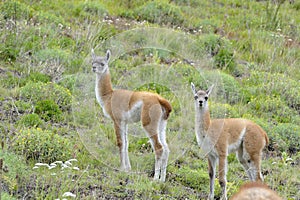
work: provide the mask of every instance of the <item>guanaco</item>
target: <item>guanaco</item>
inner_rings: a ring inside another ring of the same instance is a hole
[[[272,190],[265,184],[261,182],[248,182],[240,187],[239,191],[230,198],[230,200],[282,200],[282,199],[276,192]]]
[[[155,167],[154,180],[159,180],[164,182],[166,177],[166,171],[169,153],[169,149],[166,140],[166,130],[167,120],[172,110],[171,104],[165,99],[157,94],[143,91],[132,91],[120,89],[113,90],[109,68],[109,62],[111,55],[110,49],[106,51],[106,57],[96,56],[93,49],[91,52],[92,58],[92,70],[96,75],[96,82],[95,89],[96,99],[102,108],[104,115],[113,121],[117,142],[119,149],[121,165],[121,169],[128,172],[131,168],[128,153],[128,137],[127,128],[129,123],[141,121],[143,127],[146,132],[155,153]]]
[[[236,152],[237,158],[243,166],[247,173],[251,181],[259,180],[262,181],[263,179],[261,172],[261,164],[262,150],[268,143],[268,138],[266,133],[260,126],[249,120],[232,118],[226,119],[211,119],[209,109],[208,100],[214,86],[212,86],[205,91],[203,90],[196,91],[194,84],[192,82],[191,86],[194,97],[195,109],[195,131],[197,143],[208,157],[208,168],[210,180],[210,188],[209,199],[214,199],[214,180],[216,172],[216,166],[217,160],[219,165],[219,181],[222,191],[221,198],[227,199],[226,185],[227,161],[227,157],[229,153]]]

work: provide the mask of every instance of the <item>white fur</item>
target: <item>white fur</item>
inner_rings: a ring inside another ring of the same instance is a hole
[[[131,167],[128,154],[128,141],[127,132],[128,128],[127,124],[123,121],[121,123],[121,135],[123,146],[122,144],[121,157],[121,167],[124,171],[128,171],[132,168]]]
[[[132,107],[132,108],[126,112],[123,113],[123,119],[129,122],[138,122],[140,120],[141,116],[140,117],[141,113],[141,109],[143,105],[143,101],[139,101],[137,102]]]
[[[110,118],[110,115],[106,112],[103,99],[102,98],[100,94],[99,93],[98,84],[99,80],[100,82],[101,76],[102,75],[98,74],[96,76],[95,92],[95,93],[97,101],[101,107],[105,116],[105,117]]]
[[[239,136],[239,138],[236,142],[229,145],[228,148],[228,153],[236,152],[239,147],[240,147],[244,136],[246,132],[246,126],[241,132]]]

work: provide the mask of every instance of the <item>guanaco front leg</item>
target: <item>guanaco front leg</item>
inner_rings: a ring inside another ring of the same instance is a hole
[[[209,199],[212,200],[214,199],[214,182],[216,171],[216,163],[217,159],[214,156],[210,155],[208,157],[208,167],[210,182],[210,190]]]
[[[226,186],[227,182],[226,178],[227,170],[227,157],[223,155],[220,155],[219,158],[219,183],[221,187],[222,192],[221,197],[221,199],[227,200],[227,195]]]
[[[127,128],[127,124],[123,122],[115,122],[114,125],[117,140],[117,144],[119,148],[120,157],[121,165],[121,170],[128,171],[130,171],[131,167],[128,154],[128,147]]]

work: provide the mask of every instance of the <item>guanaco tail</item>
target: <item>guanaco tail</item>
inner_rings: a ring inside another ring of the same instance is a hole
[[[214,180],[216,172],[216,165],[218,160],[219,170],[219,183],[222,190],[221,199],[227,199],[226,185],[227,179],[226,180],[227,166],[227,157],[229,153],[236,152],[237,158],[243,166],[247,173],[251,181],[259,180],[264,181],[261,172],[261,164],[262,150],[268,143],[268,138],[266,133],[260,126],[249,120],[232,118],[226,119],[211,119],[209,109],[208,100],[214,86],[205,91],[202,90],[196,91],[194,84],[191,82],[191,86],[194,98],[195,108],[195,131],[197,142],[208,158],[208,168],[210,180],[210,188],[209,199],[214,199]]]
[[[111,78],[109,68],[109,63],[111,52],[108,50],[105,57],[96,56],[92,48],[91,56],[92,54],[92,70],[96,75],[96,83],[95,88],[96,98],[102,109],[106,117],[110,118],[113,122],[117,141],[117,145],[119,149],[121,165],[121,169],[128,172],[131,168],[128,153],[128,138],[127,127],[129,123],[141,121],[143,127],[146,132],[155,153],[155,165],[154,180],[165,181],[166,175],[166,171],[169,153],[169,149],[166,140],[166,130],[167,120],[172,109],[171,105],[168,101],[157,94],[143,91],[132,91],[119,89],[114,90],[112,87]]]

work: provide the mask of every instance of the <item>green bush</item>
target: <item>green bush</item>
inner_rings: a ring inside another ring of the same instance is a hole
[[[49,49],[43,49],[37,52],[34,56],[37,62],[55,61],[60,64],[68,65],[70,63],[71,57],[70,53],[64,50],[58,49],[53,49],[47,48]]]
[[[72,144],[69,139],[54,133],[48,130],[43,130],[39,128],[30,128],[25,130],[21,130],[17,132],[14,140],[12,145],[12,149],[18,154],[25,156],[26,159],[32,159],[37,162],[50,163],[59,160],[66,160],[71,158],[72,150]]]
[[[300,88],[300,82],[292,79],[287,76],[284,74],[253,71],[252,73],[251,71],[251,76],[244,82],[249,86],[248,92],[253,95],[251,96],[256,96],[261,94],[266,95],[279,97],[286,102],[287,105],[291,108],[295,110],[299,113],[300,113],[300,90],[297,88]]]
[[[232,76],[226,73],[217,71],[210,71],[204,74],[204,76],[205,80],[210,80],[211,84],[215,84],[214,91],[215,93],[216,91],[216,97],[219,99],[225,99],[226,103],[233,104],[237,103],[241,101],[245,101],[248,97],[242,95],[246,95],[242,92],[242,89],[239,82]],[[207,84],[207,81],[204,83]],[[207,87],[211,85],[206,86]]]
[[[104,17],[108,15],[109,14],[107,9],[101,4],[97,2],[90,2],[86,1],[86,2],[79,4],[75,9],[74,14],[79,17],[92,17],[90,16]]]
[[[135,89],[135,90],[140,91],[148,91],[153,92],[159,94],[165,93],[166,92],[170,92],[170,89],[167,87],[163,85],[154,83],[148,83],[146,84],[145,84]]]
[[[202,6],[201,2],[197,0],[174,0],[171,2],[173,2],[178,5],[183,6]]]
[[[235,64],[236,65],[233,53],[230,49],[223,47],[222,46],[219,51],[214,58],[214,61],[215,65],[218,69],[222,69],[227,71],[229,72],[233,72],[235,68]]]
[[[206,168],[205,170],[201,169],[192,169],[188,167],[184,166],[176,170],[176,178],[175,176],[176,181],[177,181],[189,187],[197,190],[198,191],[205,191],[206,189],[206,185],[210,184],[209,183],[209,178]]]
[[[43,124],[43,122],[37,114],[33,113],[34,114],[29,114],[23,115],[17,123],[19,125],[25,126],[26,127],[38,127]]]
[[[5,1],[1,4],[0,5],[0,9],[3,15],[3,17],[5,20],[12,19],[16,20],[25,19],[29,20],[31,16],[31,10],[26,4],[18,2],[19,1]]]
[[[259,117],[275,120],[276,122],[283,123],[288,123],[293,122],[294,118],[297,114],[297,113],[288,107],[280,97],[264,96],[260,96],[253,98],[249,103],[250,108],[253,110],[253,114],[254,114]]]
[[[98,32],[94,35],[93,40],[92,38],[94,44],[105,42],[107,40],[109,41],[110,38],[117,34],[118,31],[117,30],[113,25],[102,24],[100,28],[99,26]]]
[[[25,85],[26,83],[30,81],[35,82],[42,82],[46,83],[50,81],[51,79],[51,77],[47,75],[37,72],[33,72],[29,74],[29,75],[25,77],[21,77],[21,78],[14,74],[10,72],[7,72],[6,75],[5,79],[1,80],[0,82],[3,86],[8,87],[13,87],[17,86],[21,87]]]
[[[235,118],[240,117],[239,113],[231,106],[228,104],[215,103],[211,102],[210,105],[210,111],[212,115],[213,118]]]
[[[175,5],[167,3],[168,2],[155,1],[151,1],[149,2],[148,2],[142,6],[135,9],[134,9],[132,14],[135,19],[142,20],[146,20],[152,23],[165,24],[179,25],[180,24],[184,21],[184,17],[180,9],[180,8]],[[128,13],[124,14],[130,17],[131,14]]]
[[[15,101],[14,103],[17,108],[19,113],[21,114],[24,113],[28,113],[33,111],[33,106],[28,102],[23,101],[21,100],[17,100],[19,101]]]
[[[25,85],[25,86],[20,88],[20,96],[22,100],[31,102],[35,104],[39,101],[44,100],[51,100],[55,102],[59,107],[62,111],[63,111],[67,110],[71,108],[71,104],[72,96],[69,90],[61,86],[51,82],[45,83],[40,82],[34,83],[35,82],[30,82]]]
[[[60,24],[65,25],[66,23],[63,18],[59,15],[54,15],[56,14],[49,13],[45,11],[42,11],[37,14],[35,18],[38,19],[36,20],[42,24],[49,25],[55,25],[52,27],[56,27]]]
[[[275,126],[274,126],[269,135],[270,140],[273,145],[275,149],[274,150],[281,152],[288,152],[292,154],[295,154],[300,151],[300,126],[294,124],[288,123],[281,123]]]
[[[217,54],[219,50],[222,45],[222,40],[219,35],[211,34],[206,34],[208,35],[203,35],[200,39],[204,46],[204,48],[208,54],[213,56]]]
[[[34,72],[30,73],[25,79],[24,77],[24,80],[20,86],[24,86],[27,82],[31,81],[34,82],[41,82],[46,83],[51,81],[51,77],[45,74],[38,72]]]
[[[17,38],[16,34],[12,33],[9,33],[9,34],[5,36],[5,40],[4,41],[0,43],[1,52],[0,54],[0,58],[1,60],[10,61],[15,61],[20,51],[20,48],[18,47],[19,41],[16,42],[16,38]],[[2,38],[2,35],[1,36]]]
[[[35,113],[39,115],[40,117],[46,121],[55,121],[57,122],[62,119],[62,112],[59,107],[53,100],[48,100],[48,99],[46,100],[42,100],[37,102],[35,108]]]
[[[220,37],[219,35],[211,34],[206,34],[208,35],[204,35],[200,38],[200,42],[202,43],[207,54],[213,56],[214,60],[214,64],[217,69],[219,69],[227,71],[231,73],[234,72],[236,64],[232,48],[232,46],[229,41],[225,39]]]

